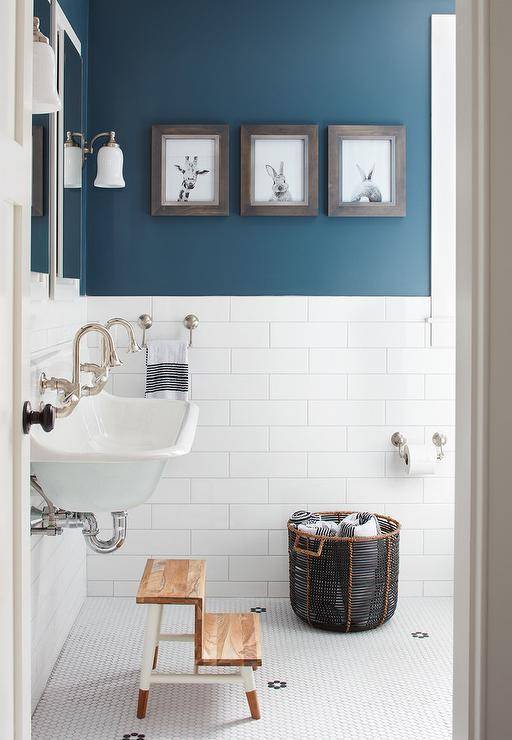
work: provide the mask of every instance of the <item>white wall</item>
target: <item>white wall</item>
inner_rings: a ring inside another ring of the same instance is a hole
[[[151,338],[186,336],[181,322],[187,313],[196,313],[200,319],[190,356],[192,399],[200,406],[200,421],[192,454],[171,463],[149,503],[130,512],[128,541],[119,552],[110,556],[88,554],[88,594],[93,595],[133,596],[147,556],[207,557],[208,563],[208,593],[213,596],[285,596],[287,591],[286,519],[297,508],[371,510],[392,515],[402,521],[401,566],[401,595],[448,595],[452,593],[453,549],[454,327],[446,324],[434,347],[428,347],[430,306],[429,298],[337,297],[137,297],[133,298],[88,298],[88,319],[102,321],[118,315],[133,321],[145,311],[154,318]],[[389,438],[397,430],[404,432],[412,443],[431,439],[434,430],[447,433],[449,441],[445,460],[437,464],[437,477],[408,479]],[[143,396],[143,355],[121,356],[125,363],[113,376],[113,392],[123,396]],[[119,332],[119,343],[126,345],[125,335]]]
[[[31,585],[32,607],[31,612],[32,634],[32,708],[36,706],[55,662],[82,605],[86,594],[86,562],[83,538],[79,531],[65,530],[63,534],[55,537],[35,536],[31,538],[31,556],[32,564]],[[69,346],[69,341],[78,327],[86,321],[86,300],[82,299],[55,302],[37,298],[37,284],[33,293],[31,324],[32,356],[32,403],[39,403],[36,384],[39,368],[51,369],[51,364],[58,365]],[[49,358],[53,350],[59,351],[58,356]],[[39,505],[38,497],[33,497],[33,503]]]

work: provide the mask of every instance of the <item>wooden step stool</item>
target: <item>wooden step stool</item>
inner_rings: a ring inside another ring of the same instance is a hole
[[[262,664],[261,655],[259,615],[254,613],[204,613],[206,563],[202,560],[158,560],[148,559],[136,598],[136,603],[148,605],[148,611],[141,670],[137,717],[142,720],[146,714],[150,684],[159,683],[181,684],[186,683],[236,683],[244,686],[252,718],[259,719],[260,715],[253,671]],[[191,674],[161,673],[156,671],[158,659],[158,642],[165,641],[194,641],[195,672]],[[162,610],[165,604],[180,604],[193,605],[195,609],[195,631],[191,634],[161,633]],[[233,674],[199,674],[199,666],[237,666],[241,672]]]

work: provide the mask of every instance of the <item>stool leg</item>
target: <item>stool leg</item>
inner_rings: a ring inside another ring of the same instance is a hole
[[[253,671],[251,667],[243,666],[240,671],[243,679],[248,703],[252,719],[260,719],[260,713]]]
[[[163,604],[160,611],[160,615],[157,636],[157,642],[155,647],[153,660],[152,669],[155,670],[157,666],[159,650],[159,636],[162,630],[161,628],[163,613]]]
[[[146,714],[150,684],[150,680],[155,648],[158,642],[158,634],[161,619],[162,605],[156,604],[149,604],[148,611],[141,668],[139,697],[138,702],[137,717],[142,720]]]

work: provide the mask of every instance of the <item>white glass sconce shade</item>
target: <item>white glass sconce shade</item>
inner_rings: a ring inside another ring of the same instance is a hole
[[[67,188],[77,189],[82,187],[82,148],[75,143],[70,143],[66,142],[64,146],[64,187]]]
[[[97,159],[97,173],[94,182],[94,187],[105,188],[125,188],[125,181],[123,177],[123,154],[121,149],[117,143],[108,142],[98,150]]]
[[[33,114],[39,114],[52,113],[61,110],[61,102],[57,91],[56,82],[56,67],[54,50],[50,45],[48,40],[39,30],[39,19],[35,17],[33,29]]]

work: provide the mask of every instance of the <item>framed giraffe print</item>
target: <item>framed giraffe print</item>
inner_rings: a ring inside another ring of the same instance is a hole
[[[151,216],[221,216],[229,214],[229,129],[228,125],[171,124],[152,126],[151,175]]]
[[[328,216],[406,216],[405,165],[405,126],[341,125],[329,125],[328,130]]]

